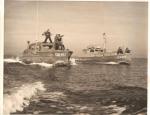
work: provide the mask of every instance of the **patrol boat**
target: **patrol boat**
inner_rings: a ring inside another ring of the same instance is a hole
[[[28,46],[23,52],[22,56],[20,57],[23,62],[28,64],[31,63],[48,63],[58,65],[63,65],[70,64],[70,60],[71,56],[73,53],[74,52],[68,49],[65,49],[65,47],[63,43],[62,44],[62,40],[55,39],[55,41],[51,43],[47,42],[40,42],[30,43],[30,41],[27,42]]]
[[[99,46],[99,45],[97,46],[93,45],[89,46],[85,49],[83,49],[83,53],[84,55],[75,61],[85,63],[92,63],[90,62],[94,63],[97,62],[95,63],[108,64],[130,64],[131,62],[131,50],[128,49],[130,48],[126,48],[123,52],[123,50],[120,46],[116,51],[109,52],[107,51],[106,44],[106,40],[107,38],[105,33],[103,33],[103,41],[104,39],[103,47]]]

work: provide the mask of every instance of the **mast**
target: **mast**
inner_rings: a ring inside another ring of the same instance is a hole
[[[106,51],[106,45],[107,41],[106,37],[106,33],[103,33],[103,34],[104,46],[103,44],[104,54]]]
[[[36,40],[38,40],[39,32],[39,2],[40,1],[36,0]]]
[[[39,3],[38,2],[40,1],[36,0],[36,38],[35,42],[36,44],[35,51],[37,51],[37,45],[39,33],[39,8],[38,10],[39,6]]]

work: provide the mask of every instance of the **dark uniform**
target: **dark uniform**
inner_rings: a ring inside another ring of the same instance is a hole
[[[123,54],[123,51],[121,47],[119,47],[117,51],[117,54]]]
[[[126,48],[125,51],[125,53],[130,53],[132,51],[128,49],[130,48]]]
[[[49,30],[48,30],[41,35],[45,35],[46,38],[45,39],[44,43],[48,42],[47,41],[48,38],[51,44],[52,43],[51,36],[51,32],[50,34]]]
[[[65,48],[62,42],[62,39],[63,35],[58,34],[57,33],[55,37],[54,40],[55,38],[54,44],[55,42],[55,46],[54,46],[56,50],[64,50]]]

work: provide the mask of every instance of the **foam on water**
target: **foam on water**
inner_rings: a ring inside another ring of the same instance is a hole
[[[43,62],[39,63],[34,63],[26,64],[23,62],[17,57],[18,58],[12,58],[4,59],[4,62],[9,63],[19,63],[25,65],[38,65],[43,67],[50,68],[54,65],[52,64],[47,63]]]
[[[120,107],[116,105],[110,105],[104,108],[109,109],[110,109],[114,111],[113,113],[109,114],[110,115],[121,115],[123,111],[127,110],[126,109],[126,107]]]
[[[17,111],[22,111],[24,107],[27,107],[29,105],[31,97],[35,95],[37,95],[35,94],[39,91],[45,91],[44,84],[43,84],[40,82],[34,82],[36,83],[29,84],[25,84],[23,85],[15,91],[10,94],[4,94],[4,104],[3,106],[4,110],[4,114],[6,115],[10,115],[10,113],[13,113]]]
[[[71,65],[77,65],[76,60],[75,58],[71,58],[70,61],[71,61]]]
[[[92,115],[88,113],[75,113],[77,114],[72,114],[75,115]]]
[[[115,65],[120,63],[114,62],[99,62],[97,63],[109,65]]]
[[[112,64],[113,65],[118,64],[120,63],[114,62],[108,62],[105,64]]]
[[[55,64],[64,63],[64,61],[60,60],[59,60],[55,62]]]
[[[55,101],[55,102],[59,101],[60,103],[61,99],[67,98],[66,97],[66,95],[62,92],[54,91],[56,92],[48,92],[41,95],[43,96],[39,97],[47,100]]]
[[[18,63],[25,64],[21,61],[20,60],[17,56],[17,58],[8,58],[4,59],[4,62],[9,63]]]
[[[76,59],[72,58],[70,58],[70,62],[72,63],[69,64],[74,65],[78,65],[76,63]],[[54,63],[56,64],[66,64],[66,62],[62,60],[59,60]]]
[[[40,63],[32,63],[28,65],[38,65],[44,67],[50,68],[54,65],[53,64],[49,64],[44,62]]]
[[[7,63],[19,63],[25,65],[38,65],[43,67],[50,68],[54,66],[56,64],[64,64],[65,62],[61,60],[56,61],[55,64],[51,64],[43,62],[39,63],[33,63],[27,64],[23,62],[18,58],[20,57],[15,57],[17,58],[8,58],[4,59],[4,62]],[[75,60],[77,59],[71,58],[70,61],[71,61],[71,65],[77,65]]]

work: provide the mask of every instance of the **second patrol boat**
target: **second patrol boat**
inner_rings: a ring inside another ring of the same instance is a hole
[[[78,59],[77,58],[77,62],[88,63],[92,63],[90,62],[95,63],[93,62],[104,64],[130,64],[131,62],[131,50],[130,52],[129,48],[126,48],[124,52],[123,50],[120,46],[116,51],[109,52],[108,50],[107,52],[106,43],[106,35],[107,34],[103,33],[103,41],[104,39],[103,47],[99,46],[100,45],[96,46],[92,45],[83,50],[84,55]]]

